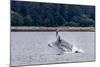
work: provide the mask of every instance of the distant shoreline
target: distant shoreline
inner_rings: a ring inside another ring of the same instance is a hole
[[[65,32],[69,31],[70,32],[95,32],[95,27],[34,27],[30,26],[28,27],[11,27],[11,32],[55,32],[53,31]]]

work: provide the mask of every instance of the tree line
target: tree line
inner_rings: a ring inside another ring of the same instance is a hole
[[[78,5],[62,4],[48,3],[32,2],[16,1],[11,1],[11,26],[32,26],[47,27],[55,27],[64,26],[79,27],[94,27],[95,25],[95,6],[82,5]]]

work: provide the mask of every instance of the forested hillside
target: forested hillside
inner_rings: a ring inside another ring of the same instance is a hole
[[[95,6],[81,5],[76,5],[62,4],[46,3],[32,2],[16,1],[11,1],[11,26],[32,26],[47,27],[59,27],[63,26],[78,27],[94,27],[95,25]]]

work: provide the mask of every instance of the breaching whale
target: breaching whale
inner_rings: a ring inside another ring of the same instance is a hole
[[[50,47],[55,47],[59,49],[60,50],[59,54],[56,55],[62,55],[66,53],[70,53],[73,52],[74,45],[73,45],[66,41],[62,39],[61,38],[59,34],[58,35],[58,31],[56,31],[56,41],[52,42],[47,45]],[[74,53],[79,53],[81,52],[77,49],[78,50],[74,50]]]

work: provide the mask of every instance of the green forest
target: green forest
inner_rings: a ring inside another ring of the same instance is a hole
[[[11,1],[11,26],[27,26],[42,27],[62,27],[60,26],[64,27],[62,26],[77,27],[95,27],[95,6],[83,5],[78,5],[64,4],[48,3],[37,2],[33,2],[17,1]]]

